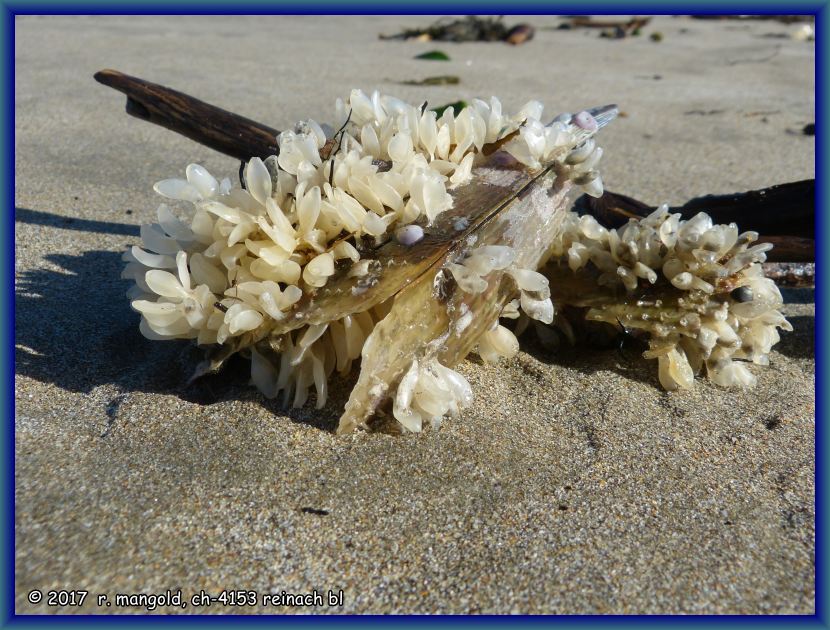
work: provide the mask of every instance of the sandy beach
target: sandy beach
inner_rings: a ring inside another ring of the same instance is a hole
[[[534,24],[537,36],[525,45],[383,41],[377,36],[431,23],[430,16],[96,17],[17,17],[15,25],[16,613],[142,613],[147,608],[115,606],[115,593],[210,593],[242,589],[265,593],[343,592],[343,606],[167,607],[153,612],[216,613],[552,613],[812,614],[815,609],[814,303],[811,291],[789,291],[784,311],[794,327],[777,345],[753,390],[725,390],[699,378],[692,390],[667,393],[658,384],[656,363],[642,359],[636,346],[607,350],[566,347],[552,354],[528,338],[517,357],[493,367],[473,357],[458,368],[474,387],[474,405],[436,431],[401,436],[362,433],[341,437],[332,432],[354,380],[333,379],[328,405],[287,411],[258,394],[242,371],[185,385],[200,354],[186,343],[146,341],[126,297],[120,253],[139,241],[138,225],[154,221],[159,199],[151,187],[196,161],[218,176],[236,177],[239,162],[124,113],[124,96],[93,81],[92,74],[107,67],[172,87],[281,130],[301,119],[330,120],[336,100],[357,86],[432,105],[497,94],[509,111],[538,98],[550,114],[617,102],[624,115],[601,133],[605,188],[657,205],[815,177],[815,141],[801,130],[815,119],[815,44],[790,38],[794,25],[656,17],[637,38],[602,39],[594,29],[557,30],[557,16],[507,17]],[[27,599],[32,590],[89,591],[83,606],[53,607]],[[460,77],[459,85],[410,86],[398,82],[448,74]],[[448,63],[415,60],[417,54],[438,48],[452,57]]]

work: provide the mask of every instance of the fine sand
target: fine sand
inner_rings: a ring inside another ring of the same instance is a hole
[[[93,72],[108,67],[162,83],[283,130],[299,118],[330,119],[335,98],[355,87],[378,89],[432,105],[496,93],[510,110],[535,97],[553,114],[617,101],[625,115],[601,133],[606,187],[650,202],[680,203],[696,195],[741,191],[814,176],[814,139],[800,132],[814,117],[814,44],[787,37],[793,27],[771,22],[699,21],[688,18],[655,18],[638,39],[606,40],[592,30],[554,30],[558,17],[528,17],[539,29],[534,40],[517,48],[498,43],[434,44],[378,40],[378,34],[430,23],[431,17],[29,17],[16,20],[16,234],[16,612],[144,612],[114,605],[115,593],[219,593],[224,589],[301,593],[343,590],[343,607],[187,607],[183,612],[544,613],[812,613],[814,609],[814,307],[810,291],[784,307],[796,331],[784,334],[752,391],[726,391],[700,379],[691,391],[665,393],[658,385],[655,363],[640,358],[636,345],[606,351],[568,347],[553,355],[528,340],[518,357],[494,367],[470,359],[458,368],[474,386],[475,404],[439,430],[404,436],[362,433],[339,438],[331,432],[353,381],[337,381],[326,409],[282,410],[247,386],[245,373],[184,385],[198,357],[186,344],[143,340],[120,278],[120,252],[138,241],[138,224],[153,221],[158,202],[151,185],[198,161],[215,174],[235,176],[239,163],[124,113],[124,97],[92,81]],[[83,607],[54,608],[26,602],[33,590],[88,590]],[[397,86],[399,81],[458,74],[460,86]],[[416,54],[438,47],[453,57],[448,63],[413,60]],[[111,607],[97,605],[99,593],[108,595]]]

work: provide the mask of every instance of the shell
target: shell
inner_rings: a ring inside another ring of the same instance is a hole
[[[399,243],[405,246],[410,246],[421,240],[424,236],[424,229],[418,225],[409,225],[399,228],[394,235]]]

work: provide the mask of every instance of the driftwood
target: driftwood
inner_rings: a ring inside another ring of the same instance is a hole
[[[245,162],[254,157],[264,158],[278,153],[277,137],[278,131],[263,124],[211,105],[181,92],[112,70],[102,70],[94,75],[96,80],[127,95],[127,113],[185,136],[205,146]],[[770,263],[793,263],[797,266],[779,267],[779,274],[799,283],[814,276],[814,267],[796,265],[815,260],[814,223],[814,179],[769,187],[765,189],[729,195],[699,197],[671,210],[687,218],[703,210],[720,223],[736,222],[743,230],[754,230],[764,235],[760,240],[772,242],[777,246],[769,254]],[[577,200],[576,210],[591,214],[607,227],[619,227],[630,219],[645,216],[655,208],[631,197],[606,191],[599,200],[584,195]]]
[[[641,28],[649,24],[651,17],[636,17],[626,20],[613,19],[607,20],[597,20],[588,16],[577,16],[570,19],[566,24],[571,28],[599,28],[603,29],[612,28],[621,28],[627,33]]]
[[[779,287],[811,287],[815,285],[815,262],[768,262],[763,264],[764,275],[776,282]]]
[[[175,90],[112,70],[106,69],[93,75],[97,81],[127,95],[126,110],[128,114],[171,130],[219,152],[246,161],[254,157],[264,158],[278,153],[277,136],[280,132],[265,125],[214,106]]]
[[[777,185],[760,190],[724,195],[710,195],[694,198],[681,206],[671,207],[670,212],[679,212],[686,219],[702,211],[710,215],[716,222],[723,223],[737,222],[743,230],[750,229],[763,233],[814,238],[814,209],[815,179]],[[657,208],[636,199],[606,190],[600,199],[584,196],[577,201],[578,210],[588,211],[609,227],[620,227],[630,219],[645,216]]]
[[[766,242],[774,244],[774,249],[767,253],[767,257],[770,262],[808,262],[815,261],[815,243],[814,239],[791,236],[762,235],[758,239],[759,243]]]
[[[680,213],[685,220],[700,212],[706,212],[718,223],[737,223],[742,230],[754,230],[761,234],[760,242],[771,242],[776,246],[768,255],[771,262],[806,262],[815,260],[814,222],[815,212],[815,180],[811,179],[778,185],[760,190],[724,195],[709,195],[695,198],[680,206],[669,208],[670,212]],[[584,195],[578,199],[575,208],[579,212],[591,214],[604,225],[616,228],[625,224],[629,219],[644,217],[657,208],[636,199],[606,190],[602,197],[597,199]]]
[[[651,17],[633,17],[629,19],[623,19],[615,18],[602,20],[598,20],[588,16],[574,16],[559,24],[556,30],[567,30],[579,28],[586,28],[601,29],[600,36],[613,39],[622,39],[632,35],[638,35],[643,27],[649,24]],[[652,37],[661,37],[658,32],[652,35]]]

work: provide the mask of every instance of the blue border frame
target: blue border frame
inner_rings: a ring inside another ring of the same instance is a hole
[[[160,0],[129,1],[114,3],[91,0],[77,2],[12,0],[0,2],[4,13],[13,15],[84,15],[89,14],[122,15],[147,14],[155,15],[296,14],[393,14],[424,15],[476,13],[481,14],[525,15],[542,14],[546,15],[583,14],[591,10],[597,14],[618,15],[664,15],[687,14],[737,15],[742,14],[765,15],[785,14],[790,15],[813,15],[818,18],[827,6],[827,2],[800,0],[792,2],[754,2],[750,0],[734,0],[724,3],[713,0],[669,3],[657,0],[628,2],[624,0],[599,0],[590,2],[545,0],[519,0],[508,4],[492,0],[455,0],[443,3],[436,0],[423,0],[417,4],[404,2],[391,3],[387,0],[364,0],[357,2],[330,0],[303,2],[299,0],[244,0],[237,2],[182,0],[171,2]]]
[[[7,428],[3,435],[3,495],[0,509],[3,544],[0,553],[0,565],[2,569],[2,593],[2,622],[4,626],[14,614],[14,430],[15,412],[13,360],[14,338],[14,277],[14,215],[14,115],[13,111],[14,83],[14,17],[10,9],[4,5],[0,35],[2,41],[4,56],[1,106],[3,119],[3,136],[2,167],[0,173],[5,212],[2,233],[2,256],[0,260],[0,275],[3,279],[5,300],[0,311],[0,329],[3,335],[1,373],[4,424]]]
[[[603,1],[590,3],[529,1],[511,3],[507,12],[501,3],[457,0],[441,5],[435,0],[412,4],[393,4],[372,0],[352,4],[328,1],[307,3],[246,0],[239,3],[149,0],[109,6],[102,2],[29,2],[0,0],[2,19],[0,34],[4,55],[2,113],[3,117],[2,188],[5,205],[0,272],[4,280],[6,302],[0,312],[0,327],[4,340],[0,365],[4,419],[3,454],[2,546],[0,550],[0,625],[40,626],[52,621],[69,625],[120,623],[205,623],[279,623],[282,627],[326,623],[389,623],[383,616],[290,618],[269,615],[220,617],[200,615],[148,620],[144,617],[81,615],[74,616],[16,615],[14,611],[14,447],[15,415],[13,357],[14,339],[14,215],[14,37],[15,15],[48,14],[109,14],[113,15],[146,14],[190,15],[299,13],[304,14],[425,14],[448,13],[565,14],[781,14],[815,15],[816,21],[816,142],[817,248],[816,321],[822,323],[829,286],[824,274],[829,253],[820,246],[828,241],[828,220],[821,211],[828,208],[827,187],[824,180],[827,137],[823,116],[826,94],[827,27],[830,22],[829,0],[823,2],[765,3],[733,0],[725,5],[713,0],[685,3]],[[697,617],[643,616],[532,617],[526,616],[505,618],[494,616],[421,618],[408,616],[393,618],[395,624],[472,623],[490,625],[513,623],[585,625],[632,623],[648,625],[733,623],[759,625],[804,625],[828,627],[826,602],[830,593],[827,583],[827,551],[824,537],[829,492],[826,484],[828,444],[826,427],[822,423],[826,415],[824,392],[830,387],[825,370],[827,343],[822,325],[816,327],[816,530],[815,615],[766,617],[752,616]]]
[[[828,293],[828,285],[824,272],[827,268],[828,252],[820,245],[817,249],[816,320],[815,346],[817,351],[816,372],[816,441],[815,445],[816,461],[815,473],[816,477],[816,538],[815,543],[816,567],[816,616],[823,624],[827,624],[827,596],[830,591],[827,584],[827,552],[824,535],[827,527],[828,490],[827,485],[827,466],[825,456],[828,452],[827,428],[823,423],[826,417],[826,401],[824,395],[829,385],[826,370],[827,342],[822,324]],[[816,152],[816,233],[817,243],[827,243],[829,226],[826,211],[828,207],[828,191],[826,181],[826,160],[828,140],[824,116],[819,117],[817,112],[824,112],[823,107],[827,104],[826,91],[827,56],[828,50],[826,37],[816,37]],[[826,4],[816,14],[816,33],[825,34],[830,23],[830,15]]]

